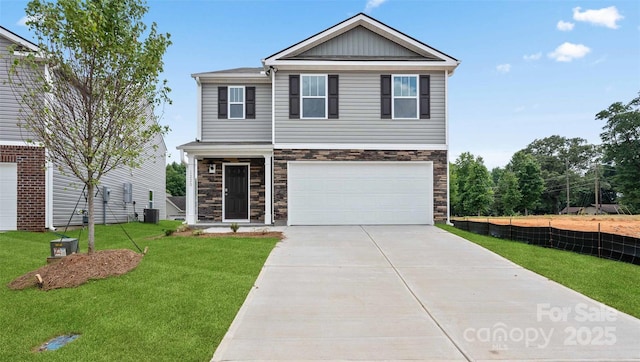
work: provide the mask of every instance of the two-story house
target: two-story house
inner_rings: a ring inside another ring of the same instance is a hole
[[[429,224],[448,220],[448,150],[447,83],[460,61],[370,17],[361,13],[285,49],[263,59],[260,68],[242,68],[193,74],[198,88],[198,117],[196,141],[179,146],[187,163],[186,219],[188,224],[238,222],[297,225],[400,224]]]
[[[41,231],[47,228],[64,227],[69,223],[73,225],[83,225],[83,215],[77,212],[86,208],[86,193],[83,194],[83,185],[74,177],[60,171],[60,168],[46,160],[46,149],[28,141],[33,137],[18,125],[21,121],[20,111],[25,111],[19,102],[19,94],[24,89],[18,89],[8,82],[8,73],[11,56],[8,52],[9,45],[17,44],[21,52],[38,52],[38,46],[3,27],[0,27],[0,230],[24,230]],[[131,169],[124,167],[112,170],[101,178],[99,188],[106,187],[109,191],[108,201],[98,193],[95,204],[95,223],[113,223],[130,221],[137,213],[142,220],[144,208],[157,208],[160,219],[165,217],[166,182],[165,178],[166,166],[165,158],[166,147],[162,136],[158,136],[148,146],[149,157],[140,169]]]

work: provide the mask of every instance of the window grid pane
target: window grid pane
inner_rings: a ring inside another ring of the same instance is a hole
[[[301,75],[302,86],[301,84],[302,92],[302,118],[326,118],[326,75]]]
[[[229,118],[242,119],[244,118],[244,87],[228,87],[229,98],[229,102],[228,109]]]
[[[418,114],[418,104],[417,89],[418,87],[417,76],[393,76],[393,118],[401,118],[416,119]]]

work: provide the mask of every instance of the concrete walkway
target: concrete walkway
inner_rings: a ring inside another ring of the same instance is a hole
[[[286,239],[271,253],[253,289],[213,357],[213,361],[279,360],[283,361],[342,360],[378,361],[399,360],[520,360],[605,361],[640,360],[640,320],[606,307],[580,294],[518,266],[470,242],[431,226],[342,226],[338,227],[290,227],[285,230]]]

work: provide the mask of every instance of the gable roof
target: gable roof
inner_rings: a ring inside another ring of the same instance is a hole
[[[395,67],[429,69],[444,69],[452,72],[460,62],[456,59],[363,13],[360,13],[293,45],[269,56],[262,61],[265,69],[273,68],[307,68],[315,66],[337,66],[354,69],[371,66],[380,67]],[[340,47],[338,43],[348,41],[356,37],[369,42],[376,42],[381,46],[364,49],[352,49],[348,47]]]
[[[37,45],[26,39],[16,34],[4,27],[0,26],[0,36],[1,36],[16,44],[17,44],[31,51],[38,52],[39,50]]]
[[[167,201],[168,201],[180,211],[184,211],[186,208],[186,196],[167,196]]]

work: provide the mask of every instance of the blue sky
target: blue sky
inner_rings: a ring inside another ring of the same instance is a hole
[[[175,146],[194,140],[196,133],[196,84],[189,74],[245,66],[261,66],[260,60],[358,13],[363,12],[462,61],[449,83],[449,112],[451,161],[465,151],[483,157],[488,168],[506,165],[513,153],[535,140],[556,134],[567,137],[581,137],[597,145],[603,122],[595,120],[595,114],[616,101],[629,101],[640,92],[640,1],[495,1],[347,0],[316,1],[312,0],[206,1],[149,0],[148,21],[156,21],[161,31],[170,33],[173,44],[166,54],[164,76],[172,89],[173,104],[165,107],[162,123],[170,126],[172,130],[165,140],[171,154],[168,162],[180,159]],[[28,39],[33,38],[22,24],[26,1],[0,0],[0,24]]]

